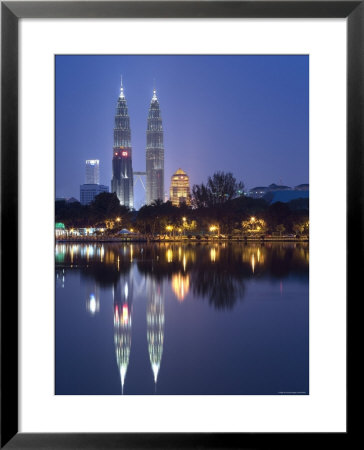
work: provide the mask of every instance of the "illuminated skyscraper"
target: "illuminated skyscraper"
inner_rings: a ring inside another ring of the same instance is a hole
[[[127,103],[125,98],[123,86],[121,81],[120,94],[117,103],[115,118],[113,155],[112,164],[113,177],[111,183],[111,191],[116,193],[121,205],[131,208],[134,206],[133,181],[132,156],[130,121],[128,113]]]
[[[86,160],[85,184],[99,184],[99,160]]]
[[[164,146],[162,120],[160,108],[155,89],[154,90],[150,105],[147,123],[146,167],[146,203],[149,204],[155,200],[164,200]]]
[[[174,206],[180,206],[183,202],[190,206],[191,200],[189,181],[189,177],[183,170],[179,168],[171,177],[170,196],[170,200]]]
[[[163,288],[160,282],[153,279],[149,279],[149,285],[147,289],[148,294],[147,307],[147,334],[148,348],[151,366],[153,372],[155,385],[156,385],[161,362],[163,350],[164,338],[164,322],[165,318],[164,311],[164,299]]]

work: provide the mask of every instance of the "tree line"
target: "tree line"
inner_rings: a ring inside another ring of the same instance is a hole
[[[164,202],[158,200],[149,205],[145,205],[137,211],[132,211],[121,205],[115,193],[102,193],[95,197],[94,201],[88,205],[82,205],[78,202],[70,203],[63,201],[56,201],[55,214],[56,222],[62,222],[68,227],[78,228],[85,227],[103,227],[111,233],[123,228],[131,228],[144,234],[162,234],[179,232],[197,234],[206,233],[213,229],[222,234],[231,234],[235,232],[257,232],[265,234],[280,233],[308,234],[309,208],[308,199],[299,199],[286,203],[277,202],[270,204],[263,199],[256,199],[245,196],[243,192],[244,186],[243,182],[237,181],[231,173],[217,172],[207,179],[207,184],[193,185],[191,206],[183,204],[178,207],[174,206],[170,201]]]

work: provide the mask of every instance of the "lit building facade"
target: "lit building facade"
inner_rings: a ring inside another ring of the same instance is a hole
[[[85,185],[86,184],[99,184],[100,180],[99,173],[99,160],[86,160]]]
[[[149,204],[156,200],[164,200],[164,140],[162,122],[161,113],[159,104],[155,89],[154,89],[149,111],[147,122],[147,129],[146,136],[147,140],[146,151],[146,203]]]
[[[108,186],[97,184],[85,184],[80,186],[80,202],[82,205],[86,205],[91,203],[97,195],[98,195],[103,192],[109,192],[109,190]]]
[[[189,178],[186,172],[185,173],[182,169],[178,169],[171,177],[170,195],[170,200],[174,206],[179,206],[183,203],[186,203],[187,205],[191,205],[191,199],[189,182]]]
[[[112,170],[113,176],[111,182],[111,191],[116,194],[121,204],[132,209],[134,205],[133,178],[132,157],[130,122],[126,100],[122,83],[121,82],[120,94],[117,103],[115,118],[114,139],[112,165]]]

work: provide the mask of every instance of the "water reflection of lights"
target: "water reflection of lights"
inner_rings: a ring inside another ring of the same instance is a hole
[[[56,286],[62,288],[66,287],[65,286],[65,273],[64,269],[60,270],[62,271],[56,270]]]
[[[124,304],[122,307],[121,315],[120,317],[119,310],[119,306],[116,304],[114,307],[114,341],[116,356],[117,363],[119,370],[121,383],[122,395],[124,391],[124,387],[125,379],[129,363],[131,344],[131,316],[128,305]]]
[[[172,249],[169,248],[166,253],[166,258],[168,263],[171,263],[173,260],[173,253]]]
[[[186,260],[186,256],[184,252],[183,257],[183,270],[186,271],[186,265],[187,261]]]
[[[147,302],[147,333],[148,349],[152,371],[154,377],[155,387],[156,389],[157,380],[161,362],[164,342],[164,322],[165,318],[164,313],[164,295],[162,285],[156,281],[151,279],[149,284],[148,291],[149,294]]]
[[[90,294],[90,295],[86,304],[86,307],[87,311],[91,313],[91,315],[95,315],[97,311],[98,313],[100,308],[100,303],[98,298],[97,300],[94,294]]]
[[[211,262],[215,262],[216,260],[216,250],[215,248],[211,248],[210,251],[210,258]]]
[[[86,286],[86,310],[93,316],[100,311],[100,299],[99,286],[95,283],[91,283],[91,284]]]
[[[125,379],[129,363],[131,344],[132,314],[133,286],[133,280],[130,273],[129,276],[121,276],[115,285],[113,290],[114,306],[114,341],[117,364],[119,369],[122,394],[124,393],[124,387]]]
[[[123,304],[122,321],[125,326],[128,323],[129,319],[129,311],[128,306],[126,303],[124,306]]]
[[[189,292],[190,282],[190,278],[188,274],[184,276],[180,273],[172,275],[172,289],[176,296],[178,300],[182,302],[188,293]]]
[[[253,274],[254,274],[255,268],[255,256],[254,253],[251,257],[251,265]]]

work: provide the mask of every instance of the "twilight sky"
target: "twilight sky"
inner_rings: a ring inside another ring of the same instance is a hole
[[[120,75],[122,74],[130,118],[134,171],[145,171],[145,157],[147,114],[155,81],[163,119],[165,152],[165,191],[169,193],[170,177],[180,167],[188,173],[191,185],[203,182],[217,170],[229,171],[248,188],[276,183],[292,186],[309,182],[309,56],[136,56],[56,56],[56,197],[79,197],[79,186],[85,181],[85,159],[100,159],[100,183],[110,187],[114,118],[116,104],[120,89]],[[135,207],[139,210],[145,193],[138,181],[135,187]]]

